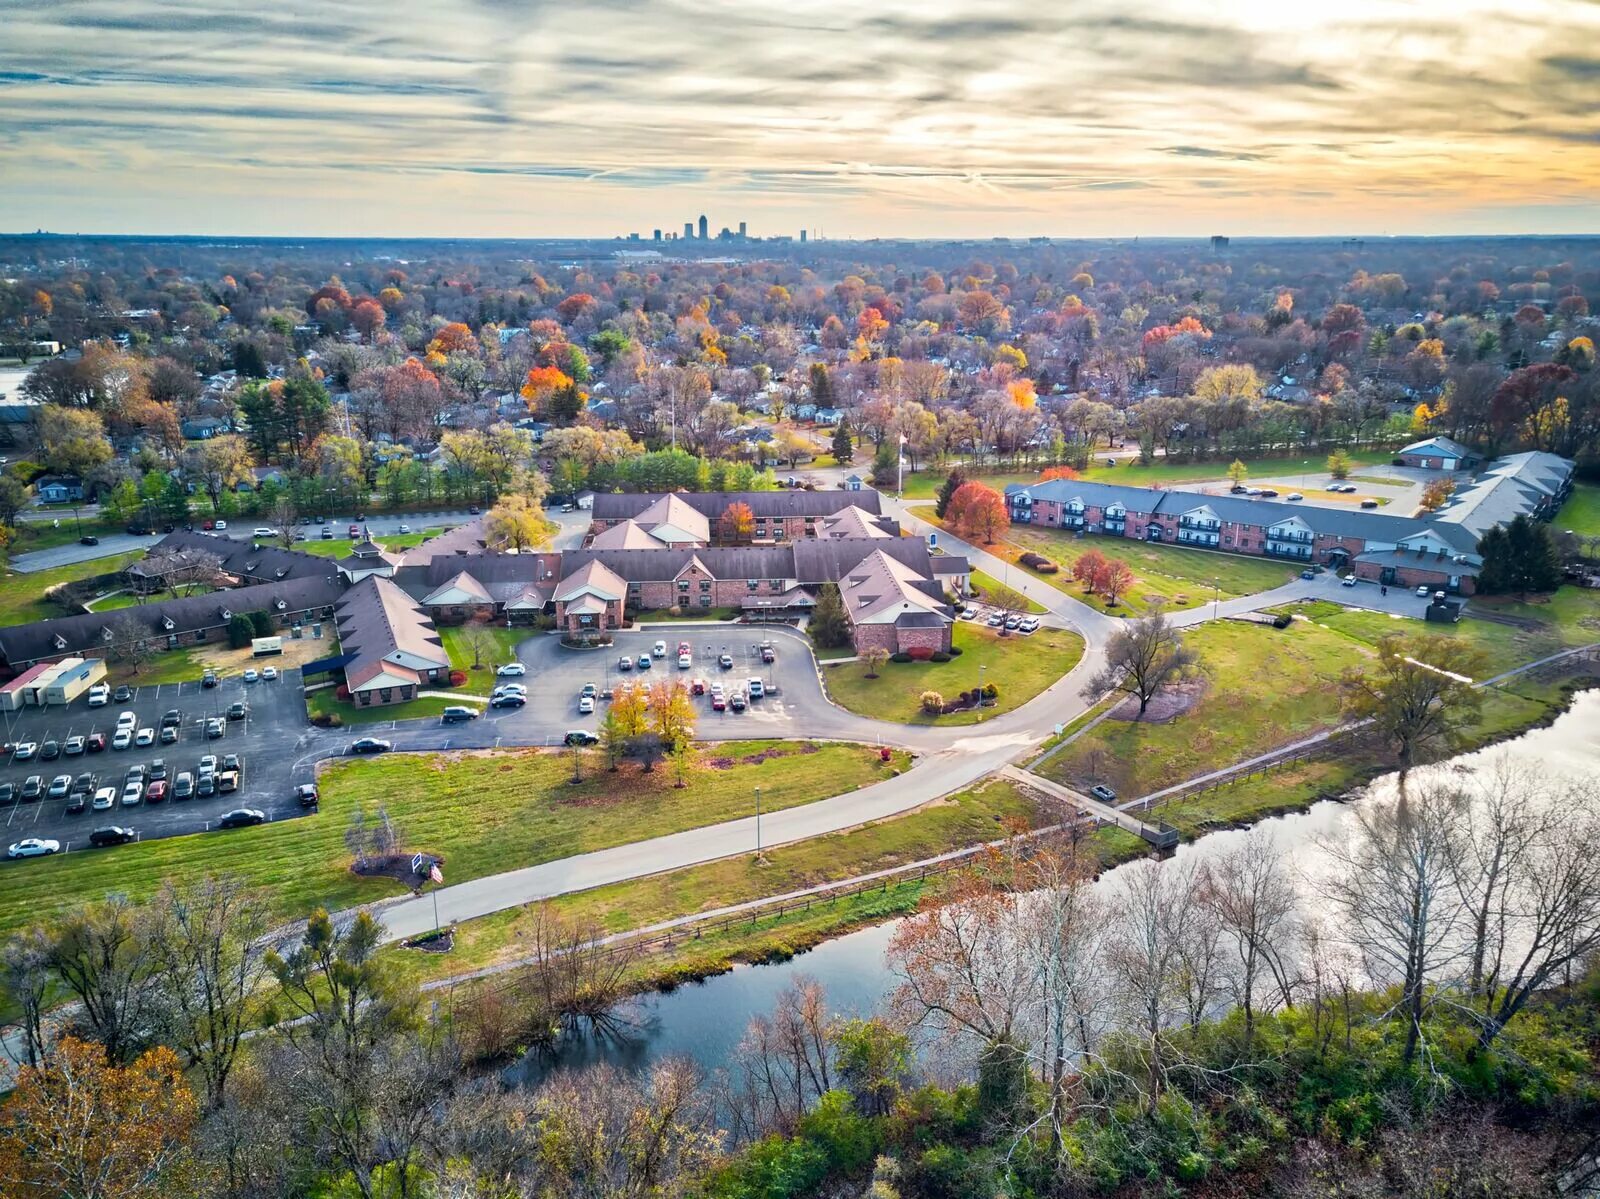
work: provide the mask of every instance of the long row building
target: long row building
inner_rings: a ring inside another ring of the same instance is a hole
[[[1401,587],[1424,587],[1471,596],[1483,561],[1477,550],[1483,533],[1520,515],[1548,521],[1571,492],[1574,463],[1549,453],[1526,452],[1495,460],[1436,513],[1418,517],[1247,497],[1061,480],[1006,487],[1006,502],[1012,521],[1103,535],[1270,557],[1353,572],[1358,578]]]

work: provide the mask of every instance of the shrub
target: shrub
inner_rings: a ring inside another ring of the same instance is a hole
[[[452,670],[449,675],[449,684],[453,687],[459,687],[464,685],[467,681],[467,676],[464,671],[456,670]]]
[[[902,664],[909,663],[912,659],[910,654],[903,652],[898,652],[891,656],[891,661]]]
[[[322,713],[313,717],[311,723],[321,728],[334,728],[341,727],[344,723],[341,716],[336,713]]]
[[[938,691],[929,690],[921,693],[920,700],[921,708],[924,713],[933,715],[942,713],[945,708],[945,702],[942,695]]]
[[[674,604],[668,610],[668,615],[675,619],[683,617],[683,610],[680,605]]]
[[[991,700],[998,698],[1000,691],[997,683],[990,682],[984,685],[983,690],[984,697]]]
[[[951,655],[943,651],[935,651],[931,654],[930,661],[937,663],[943,663],[951,660]]]
[[[1290,626],[1292,622],[1292,615],[1281,613],[1274,617],[1273,622],[1273,626],[1278,629],[1284,629]]]
[[[1035,568],[1038,573],[1049,575],[1059,573],[1059,567],[1055,562],[1047,561]]]
[[[964,652],[961,646],[952,645],[948,652],[951,657],[959,656]]]
[[[347,684],[342,683],[337,686],[335,692],[336,698],[347,703],[351,697],[350,690]]]
[[[923,646],[918,646],[912,648],[909,652],[909,657],[915,661],[926,661],[930,660],[934,652],[931,647]]]

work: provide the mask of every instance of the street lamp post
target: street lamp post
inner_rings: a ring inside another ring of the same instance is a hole
[[[760,797],[760,786],[754,787],[755,809],[756,853],[759,858],[761,852],[761,820]]]
[[[980,722],[982,718],[982,708],[985,702],[984,681],[984,673],[986,670],[986,664],[980,664],[980,681],[978,695],[978,718]]]
[[[1220,593],[1219,580],[1214,579],[1213,583],[1214,591],[1214,605],[1213,618],[1216,619],[1218,615],[1219,597]]]

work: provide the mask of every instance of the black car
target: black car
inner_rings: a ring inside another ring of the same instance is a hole
[[[196,795],[200,798],[208,798],[216,794],[216,776],[212,774],[201,774],[196,785]]]
[[[237,809],[226,813],[217,820],[217,827],[227,829],[254,826],[266,822],[266,814],[259,809]]]
[[[69,794],[65,810],[66,814],[74,815],[83,813],[87,809],[88,797],[87,793],[75,791]]]
[[[0,783],[0,806],[9,806],[17,803],[17,789],[15,784],[10,782]]]
[[[235,702],[228,707],[226,714],[228,720],[241,720],[245,718],[249,709],[246,704],[242,702]]]
[[[301,806],[308,808],[317,806],[320,796],[317,784],[313,783],[307,783],[296,786],[295,797]]]
[[[502,693],[492,698],[490,706],[496,708],[519,708],[524,706],[526,702],[525,697],[519,694],[511,693]]]
[[[599,743],[598,736],[585,730],[575,730],[565,733],[564,744],[568,746],[591,746]]]
[[[72,784],[71,791],[89,794],[97,788],[97,776],[91,772],[83,772],[76,776]]]
[[[161,722],[161,727],[181,727],[182,723],[182,712],[178,709],[170,709],[163,716]]]
[[[39,753],[39,759],[52,762],[61,756],[61,747],[58,741],[52,739],[42,742]]]
[[[82,535],[79,540],[80,544],[87,546],[97,546],[99,543],[99,537],[92,535]]]
[[[106,847],[124,844],[135,840],[137,835],[134,829],[121,826],[108,826],[92,830],[89,837],[90,845],[97,847]]]
[[[132,699],[133,691],[128,685],[124,684],[119,686],[114,690],[113,699],[119,703],[126,702]]]
[[[369,737],[362,737],[353,742],[350,747],[350,753],[355,754],[371,754],[387,752],[393,748],[392,743],[386,740]]]
[[[215,688],[218,684],[218,677],[212,669],[206,669],[203,675],[201,682],[203,688]]]

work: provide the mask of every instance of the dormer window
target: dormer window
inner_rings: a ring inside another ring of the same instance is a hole
[[[56,650],[65,650],[68,645],[67,640],[58,633],[53,639],[53,645]]]
[[[280,598],[281,599],[276,600],[274,606],[277,611],[284,611],[287,607],[286,601]]]
[[[219,612],[223,620],[229,620],[232,618],[233,614],[230,609],[226,607],[222,607]]]
[[[113,631],[108,627],[101,629],[102,641],[108,644],[112,642],[114,638]]]
[[[170,631],[175,628],[175,622],[169,617],[163,617],[163,630]]]
[[[288,568],[280,568],[276,571],[275,578],[281,579],[286,576],[288,572]]]

